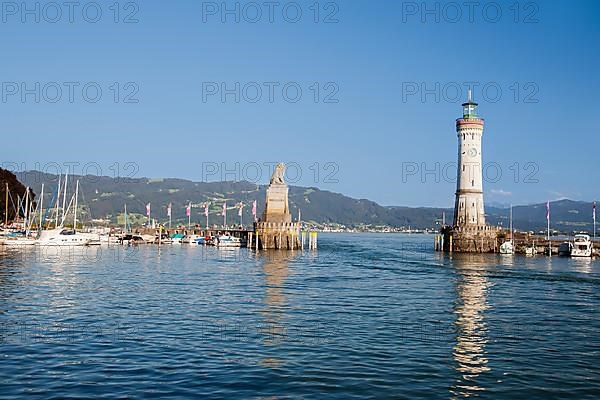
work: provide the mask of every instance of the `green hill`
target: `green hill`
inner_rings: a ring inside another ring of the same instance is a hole
[[[166,206],[172,202],[172,217],[174,222],[187,222],[185,207],[191,201],[193,205],[192,221],[203,225],[205,221],[202,204],[207,201],[211,202],[209,223],[222,223],[221,208],[225,200],[229,208],[242,201],[245,205],[243,219],[247,222],[251,221],[251,203],[257,199],[259,217],[264,206],[266,186],[242,182],[195,182],[181,179],[117,178],[93,176],[73,176],[80,181],[80,203],[85,205],[83,211],[90,218],[110,219],[115,224],[126,203],[131,216],[141,221],[145,219],[145,204],[151,203],[153,217],[163,221],[167,221]],[[350,198],[341,194],[314,188],[290,186],[290,209],[295,219],[300,208],[303,221],[312,221],[318,223],[336,223],[348,226],[367,225],[385,225],[394,227],[435,228],[445,211],[447,223],[452,221],[452,209],[419,207],[382,206],[370,200]],[[592,229],[591,203],[567,200],[551,202],[552,228],[567,232]],[[513,207],[514,225],[516,229],[537,231],[546,229],[545,203]],[[21,182],[32,187],[35,192],[39,194],[42,181],[46,184],[44,202],[47,206],[52,199],[51,191],[56,191],[58,176],[33,171],[16,174]],[[508,228],[508,208],[486,207],[488,223],[495,225],[500,223]],[[228,221],[233,224],[240,220],[236,210],[228,210]]]

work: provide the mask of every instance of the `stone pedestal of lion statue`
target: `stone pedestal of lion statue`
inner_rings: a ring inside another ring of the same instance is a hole
[[[284,180],[285,165],[280,162],[275,169],[270,180],[270,184],[266,192],[266,200],[265,209],[260,220],[255,225],[254,240],[251,241],[254,248],[263,249],[277,249],[294,250],[300,248],[300,222],[292,222],[292,217],[289,210],[288,193],[289,189]]]

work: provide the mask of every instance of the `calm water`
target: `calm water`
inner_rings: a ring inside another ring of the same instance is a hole
[[[253,252],[246,249],[228,250],[188,246],[87,248],[68,251],[29,249],[19,251],[0,249],[0,398],[182,397],[242,399],[463,398],[474,396],[493,399],[572,398],[580,399],[600,397],[600,261],[534,258],[479,255],[449,257],[433,252],[433,236],[321,234],[318,252]]]

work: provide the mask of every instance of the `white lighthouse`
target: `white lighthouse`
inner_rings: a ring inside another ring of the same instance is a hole
[[[471,92],[469,89],[467,102],[463,104],[463,117],[456,120],[456,127],[458,138],[458,158],[457,187],[455,203],[454,222],[454,227],[473,228],[485,226],[482,173],[482,138],[485,121],[477,116],[477,108],[478,104],[473,101]]]

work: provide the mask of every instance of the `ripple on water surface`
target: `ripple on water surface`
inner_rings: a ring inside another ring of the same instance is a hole
[[[0,249],[0,398],[25,397],[29,398],[156,397],[345,399],[386,398],[462,398],[477,396],[487,398],[595,398],[600,391],[600,314],[600,267],[598,261],[540,257],[532,258],[485,255],[445,255],[433,253],[433,237],[424,235],[321,234],[318,252],[256,252],[246,249],[222,250],[197,246],[100,247],[77,250],[70,253],[47,253],[34,249]]]

